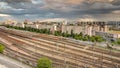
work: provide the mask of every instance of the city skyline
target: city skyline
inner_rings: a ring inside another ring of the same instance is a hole
[[[67,1],[63,0],[3,0],[5,1],[1,0],[0,1],[0,20],[2,21],[10,19],[13,19],[18,21],[22,21],[26,19],[33,20],[49,19],[53,18],[62,19],[67,19],[71,20],[78,19],[76,20],[83,18],[81,19],[86,18],[88,21],[88,19],[93,20],[102,20],[106,21],[113,20],[120,20],[120,16],[119,18],[120,12],[120,1],[118,0],[65,0]]]

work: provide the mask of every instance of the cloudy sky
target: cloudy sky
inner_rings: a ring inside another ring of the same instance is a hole
[[[0,0],[0,19],[1,21],[9,19],[14,19],[20,21],[25,20],[23,19],[36,20],[44,19],[55,18],[63,18],[71,20],[85,18],[96,20],[120,20],[120,0]]]

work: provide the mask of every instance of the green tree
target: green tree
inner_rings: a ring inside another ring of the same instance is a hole
[[[83,36],[83,33],[81,32],[80,31],[79,36]]]
[[[120,44],[120,37],[117,41],[117,44]]]
[[[82,36],[78,36],[78,39],[81,40],[84,38]]]
[[[79,36],[76,34],[75,33],[74,39],[79,40]]]
[[[99,42],[105,41],[104,40],[102,37],[98,36],[94,36],[96,41]]]
[[[72,29],[71,31],[71,37],[75,38],[74,37],[74,34]]]
[[[93,42],[95,42],[95,39],[93,35],[91,38],[90,36],[90,40]]]
[[[84,41],[88,41],[88,37],[86,36],[84,36],[82,40]]]
[[[0,53],[3,53],[4,49],[5,49],[3,45],[1,43],[0,46]]]
[[[66,33],[63,32],[62,35],[64,37],[66,37]]]
[[[37,67],[40,68],[52,68],[52,63],[50,59],[43,57],[44,58],[40,58],[38,61]]]
[[[100,37],[97,41],[97,42],[101,42],[105,40],[104,39]]]

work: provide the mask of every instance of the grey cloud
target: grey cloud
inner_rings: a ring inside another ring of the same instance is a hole
[[[45,10],[35,9],[33,11],[32,9],[24,9],[24,10],[8,10],[8,11],[0,11],[0,13],[2,13],[2,14],[10,14],[10,15],[24,15],[24,14],[30,14],[33,15],[33,14],[45,14],[45,13],[48,13],[48,11]],[[51,12],[49,11],[49,12]],[[9,12],[8,11],[9,11]]]
[[[100,17],[100,15],[104,16],[104,15],[109,14],[110,14],[114,11],[120,10],[120,0],[113,0],[115,1],[109,0],[42,0],[42,2],[38,3],[39,0],[33,0],[37,2],[32,3],[32,1],[31,0],[5,0],[3,1],[9,4],[7,5],[13,8],[9,9],[5,9],[1,11],[0,9],[0,13],[7,14],[9,14],[17,18],[19,17],[20,18],[41,18],[41,17],[45,18],[49,17],[54,18],[54,17],[61,18],[59,17],[66,18],[84,17],[82,16],[86,15],[90,15],[94,17],[94,15],[99,15]],[[23,9],[24,10],[19,10],[19,9]],[[103,15],[101,14],[105,14]]]
[[[15,8],[15,9],[30,9],[30,8],[38,8],[41,7],[43,5],[41,1],[38,1],[38,0],[4,0],[2,1],[2,0],[0,0],[0,2],[4,2],[8,4],[8,6],[12,7],[12,8]],[[33,1],[36,1],[37,2],[37,4],[34,4]],[[37,1],[38,1],[38,2]]]
[[[10,3],[15,3],[26,2],[31,2],[31,0],[4,0],[5,2]]]
[[[33,8],[33,4],[27,3],[9,3],[9,7],[10,6],[17,9],[22,8],[22,9],[26,9]]]
[[[120,5],[120,0],[115,0],[111,3],[114,5]]]
[[[62,0],[58,1],[59,0],[51,0],[53,1],[49,0],[45,0],[46,2],[45,6],[47,6],[45,8],[57,10],[62,11],[63,11],[67,10],[65,11],[70,10],[76,11],[77,9],[77,11],[82,10],[87,10],[87,12],[89,8],[90,10],[95,9],[99,9],[97,10],[102,9],[111,9],[111,10],[115,8],[118,8],[119,6],[111,4],[114,3],[110,0],[76,0],[78,1],[70,0],[65,0],[67,1]],[[119,0],[116,0],[114,4],[116,3],[120,3]]]

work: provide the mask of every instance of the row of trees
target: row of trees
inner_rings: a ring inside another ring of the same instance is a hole
[[[47,34],[51,34],[51,33],[50,29],[39,29],[28,27],[24,27],[26,28],[15,26],[5,25],[5,27],[10,28],[19,29],[20,30],[24,30],[32,32],[40,33]]]
[[[73,33],[73,31],[72,29],[70,34],[67,32],[63,33],[60,31],[55,31],[54,34],[56,36],[61,36],[66,37],[73,38],[77,40],[89,41],[96,42],[94,41],[98,42],[102,42],[105,41],[102,37],[98,36],[94,36],[84,35],[82,33],[76,34]],[[29,31],[39,33],[47,34],[51,34],[53,33],[49,30],[51,29],[38,29],[29,27],[21,28],[23,27],[12,26],[6,25],[7,28],[12,28],[16,29]]]
[[[59,31],[55,31],[54,35],[57,36],[69,37],[73,38],[77,40],[89,41],[96,42],[94,41],[98,42],[102,42],[106,40],[104,39],[103,38],[99,36],[95,36],[83,35],[82,33],[76,34],[73,33],[73,31],[72,29],[70,35],[68,32],[64,33],[63,33]]]

